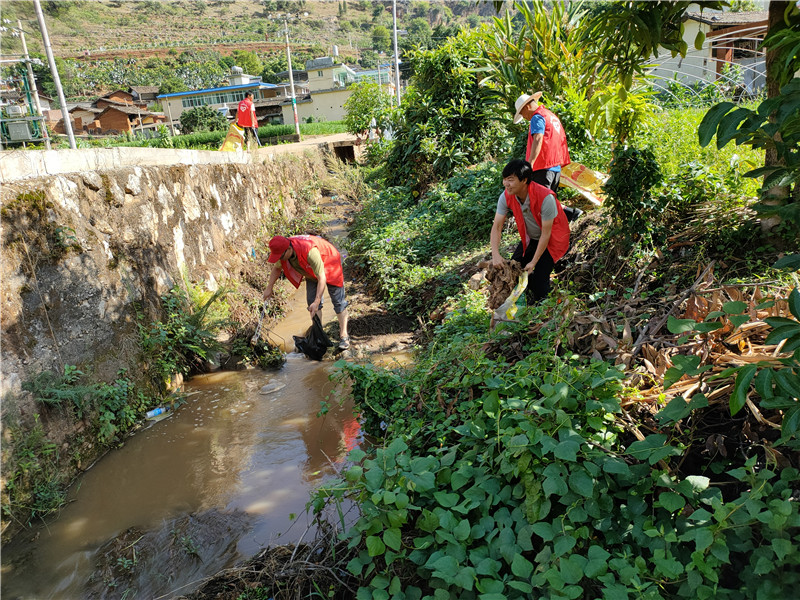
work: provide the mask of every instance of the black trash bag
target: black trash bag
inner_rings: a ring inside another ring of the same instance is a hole
[[[324,331],[322,325],[320,316],[317,313],[312,320],[312,325],[308,330],[305,337],[293,336],[294,342],[297,349],[309,358],[313,360],[321,361],[328,348],[334,345]]]

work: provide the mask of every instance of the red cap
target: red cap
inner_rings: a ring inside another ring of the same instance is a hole
[[[289,239],[283,236],[274,236],[268,244],[271,252],[267,262],[272,263],[276,263],[281,257],[285,251],[291,247]]]

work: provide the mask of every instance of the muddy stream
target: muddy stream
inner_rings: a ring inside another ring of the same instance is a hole
[[[311,520],[305,509],[311,491],[340,467],[348,451],[361,442],[361,433],[349,399],[340,404],[336,384],[329,379],[333,362],[312,362],[299,353],[289,353],[282,369],[216,372],[194,377],[185,383],[186,402],[157,422],[149,421],[119,448],[110,452],[79,478],[69,491],[68,503],[55,518],[27,530],[2,549],[2,599],[169,598],[193,591],[203,579],[254,554],[266,546],[294,543],[307,533]],[[273,328],[270,339],[293,351],[292,335],[302,335],[310,323],[305,304],[305,290],[303,285],[290,299],[287,317]],[[326,292],[323,322],[336,321]],[[328,414],[319,418],[320,402],[333,393]]]

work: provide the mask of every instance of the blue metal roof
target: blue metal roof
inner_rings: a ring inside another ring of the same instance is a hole
[[[262,82],[257,82],[253,83],[234,86],[229,86],[182,92],[180,92],[158,95],[157,98],[165,98],[196,95],[224,91],[229,91],[248,88],[269,89],[279,87],[279,85]]]

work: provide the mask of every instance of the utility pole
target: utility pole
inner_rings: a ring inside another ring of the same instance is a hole
[[[30,87],[33,95],[35,108],[38,116],[41,117],[40,124],[41,131],[47,150],[51,149],[51,145],[40,102],[38,92],[30,58],[28,52],[24,31],[20,20],[17,21],[23,49],[23,57],[26,65],[29,82]]]
[[[284,29],[286,46],[287,60],[291,91],[291,96],[296,135],[300,136],[300,131],[294,82],[290,47],[288,33],[288,23],[285,19],[284,22],[285,27]]]
[[[400,106],[400,84],[399,61],[397,38],[397,23],[396,0],[392,0],[393,27],[394,49],[395,80],[397,105]]]
[[[65,128],[71,149],[77,149],[70,116],[66,106],[66,101],[58,72],[53,54],[47,29],[42,10],[40,0],[33,0],[36,13],[43,39],[45,51],[58,95]]]

